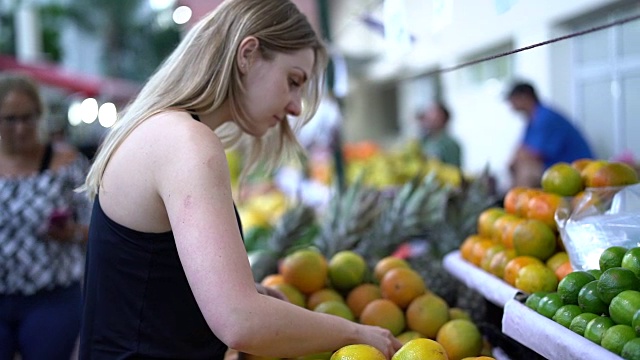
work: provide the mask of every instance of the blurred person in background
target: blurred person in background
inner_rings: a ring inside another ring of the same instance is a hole
[[[422,151],[425,156],[435,158],[445,163],[459,167],[461,166],[461,147],[456,139],[451,136],[448,131],[448,126],[451,116],[451,114],[447,106],[442,101],[436,101],[426,109],[418,113],[417,117],[420,125],[421,133],[421,139],[420,137]]]
[[[0,75],[0,359],[12,360],[17,352],[23,360],[36,359],[70,359],[79,333],[81,314],[81,287],[90,203],[83,195],[73,190],[83,184],[89,165],[88,160],[69,145],[43,141],[45,109],[37,84],[30,78],[19,75]]]
[[[516,82],[508,92],[507,99],[513,109],[525,116],[526,126],[522,139],[509,164],[509,168],[512,178],[512,186],[539,187],[543,171],[557,162],[565,162],[570,163],[581,158],[594,158],[588,142],[581,132],[562,114],[540,101],[533,86],[526,82]]]
[[[349,344],[362,343],[375,346],[389,358],[402,344],[386,329],[361,324],[336,316],[312,311],[274,297],[267,287],[255,283],[243,241],[241,225],[234,205],[229,171],[225,150],[242,140],[251,146],[246,166],[261,163],[276,165],[287,155],[295,155],[299,150],[294,130],[314,114],[322,86],[322,74],[326,66],[326,50],[306,18],[290,0],[226,0],[192,27],[174,51],[157,70],[106,136],[94,160],[84,187],[94,204],[89,234],[79,358],[93,360],[122,358],[223,359],[228,347],[244,353],[288,358],[334,350]],[[299,122],[289,123],[289,116],[301,118]]]

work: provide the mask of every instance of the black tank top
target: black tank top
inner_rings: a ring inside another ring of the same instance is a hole
[[[80,338],[80,359],[223,359],[227,346],[218,339],[209,328],[196,302],[179,259],[173,233],[145,233],[133,230],[116,223],[103,212],[96,195],[90,226],[84,289],[83,320]]]
[[[172,232],[158,233],[146,233],[133,230],[116,223],[104,213],[96,195],[90,224],[85,273],[83,313],[83,321],[81,330],[79,358],[83,360],[122,359],[223,359],[227,348],[213,333],[206,322],[196,302],[181,264]],[[239,216],[236,210],[237,225],[242,229]]]

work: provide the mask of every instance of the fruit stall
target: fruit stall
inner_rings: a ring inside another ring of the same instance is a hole
[[[611,216],[613,210],[621,214],[640,203],[637,174],[616,163],[601,161],[555,165],[544,174],[541,189],[512,188],[502,200],[494,191],[489,171],[472,177],[464,175],[459,169],[422,157],[412,144],[395,151],[384,151],[368,144],[360,152],[351,147],[346,163],[346,186],[333,190],[325,206],[311,206],[272,187],[237,201],[250,262],[256,281],[282,292],[291,302],[305,308],[388,329],[405,345],[394,359],[411,359],[405,354],[432,351],[442,353],[441,359],[477,358],[482,359],[639,359],[640,341],[640,250],[627,234],[606,233],[621,223],[593,225],[592,216]],[[365,356],[370,349],[361,346],[340,349],[333,353],[315,354],[299,359],[330,359],[332,355]],[[585,225],[592,236],[589,246],[573,246],[577,235],[583,240]],[[316,180],[330,186],[331,175],[325,169]],[[256,359],[246,354],[238,354],[239,359]]]

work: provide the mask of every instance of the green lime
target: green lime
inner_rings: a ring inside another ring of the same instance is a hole
[[[628,250],[624,255],[622,260],[621,267],[628,269],[634,272],[636,276],[640,277],[640,247],[635,247]]]
[[[575,271],[568,274],[558,283],[557,291],[565,304],[571,304],[578,305],[578,296],[579,292],[583,286],[592,281],[596,280],[594,276],[585,271]]]
[[[624,290],[640,290],[640,280],[631,270],[620,267],[613,267],[603,272],[598,282],[597,289],[598,295],[605,303],[609,304],[614,297]]]
[[[633,318],[636,313],[640,310],[640,292],[633,290],[625,290],[613,298],[609,306],[609,313],[612,320],[618,324],[632,326]]]
[[[625,344],[632,339],[637,338],[635,332],[631,326],[619,324],[612,326],[604,332],[601,342],[601,346],[610,351],[616,354],[620,355],[622,351]]]
[[[627,248],[620,246],[611,246],[604,250],[601,254],[599,258],[599,266],[601,271],[605,271],[611,268],[616,267],[620,267],[624,256],[627,251]]]
[[[588,269],[590,270],[585,270],[589,273],[595,277],[595,279],[599,279],[602,273],[603,272],[599,269]]]
[[[627,360],[640,360],[640,338],[635,338],[628,341],[623,347],[622,351],[620,355]]]
[[[584,337],[593,342],[600,345],[603,336],[606,331],[615,324],[609,317],[605,316],[599,316],[599,317],[592,319],[587,325],[585,329]]]
[[[535,292],[529,295],[525,301],[525,305],[535,311],[537,311],[538,305],[540,301],[544,296],[548,294],[548,292],[542,291],[538,291],[540,292]]]
[[[553,317],[558,310],[560,308],[564,305],[558,293],[554,292],[555,293],[550,293],[541,298],[538,305],[537,312],[546,317],[550,319]]]
[[[574,318],[578,315],[582,313],[582,311],[578,305],[568,304],[570,305],[564,305],[558,309],[552,318],[554,321],[567,328],[569,327]]]
[[[578,299],[578,304],[583,311],[584,312],[593,313],[599,315],[608,315],[608,306],[605,302],[600,299],[597,292],[597,288],[598,280],[595,280],[585,285],[579,292]]]
[[[571,322],[569,329],[574,332],[580,335],[580,336],[584,336],[585,329],[589,321],[599,316],[592,313],[581,313],[574,318]]]
[[[632,319],[632,326],[636,332],[637,335],[640,336],[640,310],[634,314],[634,315]]]

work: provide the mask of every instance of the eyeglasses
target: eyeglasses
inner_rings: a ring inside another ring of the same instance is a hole
[[[20,123],[27,125],[34,125],[37,121],[39,119],[40,115],[36,113],[29,113],[31,114],[17,115],[12,114],[8,115],[0,115],[0,126],[16,126]]]

